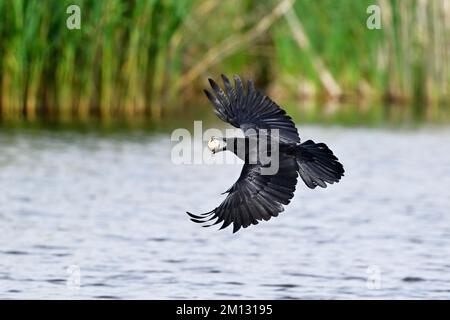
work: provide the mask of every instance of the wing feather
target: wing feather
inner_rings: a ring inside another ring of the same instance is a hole
[[[223,229],[233,224],[233,233],[241,229],[249,226],[258,224],[258,221],[267,220],[277,216],[284,210],[283,205],[288,204],[293,197],[297,182],[296,159],[286,156],[282,156],[278,173],[274,175],[262,175],[261,170],[262,166],[257,164],[244,164],[239,178],[228,191],[228,195],[222,203],[213,210],[207,213],[198,215],[188,213],[192,221],[199,223],[205,223],[217,219],[214,223],[206,225],[209,226],[222,223],[220,229]]]
[[[213,93],[205,90],[206,95],[214,107],[217,115],[222,120],[238,128],[241,128],[245,135],[251,129],[258,131],[260,129],[279,129],[280,142],[291,143],[300,143],[300,140],[297,129],[290,116],[273,101],[268,97],[255,88],[253,81],[247,80],[247,92],[245,92],[242,81],[238,76],[234,76],[235,85],[234,89],[228,78],[224,75],[221,75],[225,90],[224,92],[213,79],[208,79],[212,89]]]

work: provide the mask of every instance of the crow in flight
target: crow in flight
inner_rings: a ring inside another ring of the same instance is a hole
[[[245,138],[211,138],[208,143],[209,149],[214,153],[227,150],[231,151],[244,161],[241,173],[237,181],[226,191],[227,197],[219,206],[209,212],[197,215],[187,212],[192,221],[199,223],[208,223],[203,226],[211,226],[222,222],[221,229],[233,224],[233,233],[238,231],[241,227],[245,228],[260,221],[275,217],[284,210],[283,205],[287,205],[293,197],[299,175],[307,186],[312,189],[318,186],[325,188],[327,183],[331,184],[339,181],[344,174],[344,168],[330,149],[323,143],[316,143],[311,140],[301,143],[297,129],[290,116],[267,96],[255,89],[252,80],[247,81],[246,92],[239,76],[234,76],[235,86],[233,87],[228,78],[222,75],[225,92],[211,78],[209,80],[213,93],[205,90],[205,94],[215,108],[215,112],[220,119],[242,130]],[[278,170],[265,175],[264,170],[270,166],[275,158],[270,157],[275,151],[278,156]],[[267,141],[266,149],[262,148],[257,142],[263,138]],[[263,149],[269,157],[262,157]]]

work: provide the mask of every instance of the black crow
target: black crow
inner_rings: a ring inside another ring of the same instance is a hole
[[[226,199],[212,211],[197,215],[187,212],[193,221],[199,223],[208,223],[203,226],[209,226],[222,223],[220,230],[233,224],[233,233],[238,231],[241,227],[245,228],[262,220],[268,220],[284,210],[283,205],[287,205],[293,197],[299,175],[307,186],[312,189],[318,186],[325,188],[329,184],[339,181],[344,174],[344,168],[330,149],[323,143],[316,143],[311,140],[301,143],[297,129],[290,116],[267,96],[255,89],[252,80],[247,81],[246,92],[239,76],[234,76],[235,86],[233,87],[227,77],[222,75],[225,91],[220,88],[217,83],[209,79],[213,93],[205,90],[206,95],[215,108],[215,112],[220,119],[242,130],[245,138],[224,138],[218,139],[213,137],[208,141],[208,146],[213,153],[227,150],[231,151],[244,161],[243,167],[239,179],[224,193],[228,193]],[[264,173],[264,169],[268,169],[276,159],[278,164],[276,172]],[[258,143],[263,137],[266,142],[265,154]]]

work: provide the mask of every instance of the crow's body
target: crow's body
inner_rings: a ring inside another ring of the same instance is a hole
[[[323,143],[315,143],[311,140],[301,143],[297,130],[291,118],[279,106],[266,96],[255,89],[252,82],[248,81],[246,93],[239,77],[235,76],[235,88],[226,77],[222,76],[225,88],[225,92],[210,78],[210,83],[215,95],[205,90],[206,95],[212,103],[219,118],[242,130],[246,138],[222,138],[226,146],[214,148],[213,152],[229,150],[235,154],[244,161],[243,169],[237,181],[225,192],[229,195],[217,208],[204,214],[196,215],[188,212],[192,220],[199,223],[210,222],[207,226],[222,223],[221,230],[233,223],[233,232],[238,231],[241,227],[245,228],[262,220],[268,220],[284,210],[283,205],[287,205],[293,197],[299,175],[309,188],[314,188],[318,186],[325,188],[327,183],[338,182],[344,173],[343,167],[330,149]],[[278,157],[278,171],[274,174],[264,174],[264,169],[271,164],[266,157],[261,157],[260,147],[259,143],[263,137],[268,142],[267,152],[270,156],[271,145],[276,146]]]

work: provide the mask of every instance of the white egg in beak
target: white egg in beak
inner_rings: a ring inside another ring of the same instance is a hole
[[[220,143],[218,139],[214,137],[211,137],[208,142],[208,147],[213,154],[219,151],[220,147]]]

